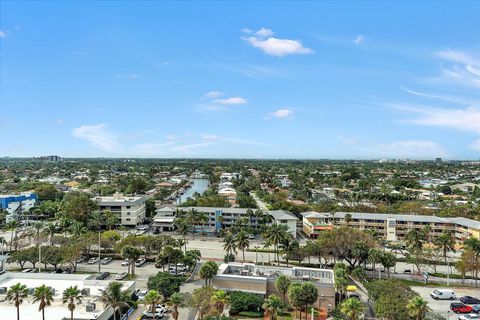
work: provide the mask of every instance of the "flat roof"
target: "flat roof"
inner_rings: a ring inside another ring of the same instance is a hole
[[[62,301],[62,295],[64,290],[71,286],[78,286],[79,290],[90,289],[89,295],[83,297],[81,304],[77,305],[74,315],[74,319],[96,319],[106,310],[101,302],[98,301],[101,293],[99,289],[105,289],[108,284],[114,280],[90,280],[91,275],[71,274],[24,273],[10,272],[4,274],[0,275],[0,287],[4,287],[8,288],[13,285],[19,283],[27,286],[27,288],[35,288],[44,284],[55,289],[54,300],[51,306],[46,307],[45,312],[47,320],[60,320],[70,318],[70,312],[67,307]],[[38,303],[33,303],[33,296],[28,296],[24,301],[20,308],[20,313],[21,319],[35,319],[40,318],[40,314],[38,310]],[[16,319],[16,309],[12,301],[4,301],[0,303],[0,319]],[[125,290],[134,288],[135,281],[122,281]],[[96,303],[96,309],[92,312],[86,312],[86,304],[90,302]],[[4,300],[5,295],[0,295],[0,301]]]

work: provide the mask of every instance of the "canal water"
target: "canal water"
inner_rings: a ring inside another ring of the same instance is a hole
[[[209,185],[209,180],[207,179],[191,179],[192,183],[191,187],[186,190],[177,200],[179,204],[183,203],[189,198],[190,198],[196,193],[202,194],[205,190],[206,191]]]

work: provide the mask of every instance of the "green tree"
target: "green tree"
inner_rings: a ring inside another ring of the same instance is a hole
[[[68,303],[67,307],[71,314],[71,320],[75,319],[74,318],[74,312],[76,308],[76,304],[82,303],[81,302],[82,296],[80,291],[77,286],[73,286],[66,288],[63,292],[62,299],[64,304]]]
[[[445,231],[438,237],[434,240],[434,244],[439,248],[442,250],[444,259],[446,262],[447,258],[447,253],[450,251],[455,252],[455,240],[450,231]]]
[[[174,320],[178,320],[179,312],[178,310],[179,308],[184,306],[185,304],[184,298],[183,297],[181,293],[177,292],[173,294],[172,294],[169,299],[167,303],[167,305],[171,307],[173,309],[172,311],[172,315],[174,319]]]
[[[237,249],[237,245],[235,237],[229,232],[227,232],[224,237],[223,241],[224,243],[223,248],[229,256],[232,255],[234,256],[236,253]]]
[[[304,300],[302,294],[301,284],[299,283],[293,283],[289,286],[288,291],[288,299],[293,308],[300,314],[300,320],[302,316],[301,309],[302,308],[304,304]]]
[[[23,302],[24,299],[27,298],[28,294],[28,289],[26,285],[22,285],[21,283],[17,283],[9,288],[7,292],[6,299],[9,301],[13,301],[15,306],[17,310],[17,320],[20,320],[20,306]]]
[[[156,305],[161,302],[162,298],[161,294],[160,294],[155,290],[149,290],[145,296],[144,299],[145,306],[146,305],[150,306],[150,309],[152,313],[155,313]]]
[[[200,278],[205,279],[205,286],[208,286],[209,283],[217,273],[218,269],[218,265],[213,261],[208,261],[202,265],[199,272]]]
[[[168,273],[164,272],[159,272],[154,276],[149,278],[147,284],[147,288],[150,290],[155,290],[163,295],[166,300],[176,292],[179,292],[182,283],[184,279],[181,277],[174,276]]]
[[[128,269],[127,273],[133,275],[131,276],[135,276],[135,261],[142,255],[143,251],[131,245],[127,245],[122,248],[121,253],[121,254],[124,259],[128,259],[129,262]]]
[[[270,320],[276,320],[279,314],[282,312],[284,304],[280,298],[275,295],[271,294],[273,295],[270,295],[266,298],[262,307],[268,315]]]
[[[428,302],[419,296],[415,296],[409,300],[407,305],[406,307],[408,311],[409,316],[416,320],[424,320],[429,309],[428,304]]]
[[[282,241],[287,237],[288,237],[288,226],[284,225],[277,224],[273,224],[263,233],[263,237],[266,241],[268,245],[273,245],[274,247],[275,252],[278,265],[280,265],[279,252],[279,246]]]
[[[287,266],[288,268],[290,258],[300,251],[299,241],[294,240],[289,234],[280,242],[279,247],[280,251],[284,254]]]
[[[42,319],[45,320],[45,307],[50,306],[53,299],[54,292],[52,288],[45,285],[42,285],[36,288],[35,289],[33,294],[34,300],[33,298],[33,303],[39,302],[39,306],[38,310],[42,312]]]
[[[275,285],[278,291],[282,293],[283,295],[283,302],[286,303],[286,294],[288,291],[291,281],[287,276],[283,275],[279,275],[276,279],[275,281]]]
[[[66,194],[63,199],[63,203],[62,208],[65,213],[70,217],[78,221],[86,222],[92,212],[97,209],[97,203],[90,198],[89,194],[77,191],[73,191]]]
[[[237,248],[242,251],[242,261],[245,262],[245,249],[246,251],[249,247],[250,243],[248,235],[244,230],[241,230],[235,237],[235,243]]]
[[[415,229],[410,229],[405,236],[405,240],[407,247],[416,252],[422,252],[425,240],[425,235],[421,230]]]
[[[212,306],[211,302],[211,298],[213,295],[215,291],[213,288],[209,287],[203,287],[194,290],[191,301],[190,303],[191,307],[198,309],[198,312],[200,320],[202,320],[205,315],[210,311]]]
[[[224,310],[225,305],[229,303],[229,298],[227,294],[224,290],[218,290],[216,291],[215,291],[211,298],[211,302],[218,313],[220,315],[222,315]]]
[[[124,291],[122,290],[123,284],[119,282],[114,281],[109,283],[106,289],[100,290],[101,292],[100,300],[107,306],[111,306],[113,310],[114,314],[114,320],[118,319],[117,318],[117,309],[120,314],[120,319],[122,315],[122,308],[128,306],[131,301],[131,294],[128,290]]]
[[[315,303],[318,297],[318,291],[316,287],[313,283],[309,282],[306,282],[301,284],[301,295],[305,308],[305,317],[307,320],[308,305]]]
[[[360,318],[360,317],[363,313],[365,309],[364,305],[359,299],[355,298],[350,298],[346,300],[340,305],[340,309],[341,313],[348,317],[348,319],[352,320],[356,320]]]

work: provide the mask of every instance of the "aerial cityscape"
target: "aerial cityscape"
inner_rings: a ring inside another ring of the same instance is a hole
[[[261,320],[349,320],[372,319],[397,320],[480,320],[480,2],[468,1],[14,1],[0,1],[0,292],[0,320]]]

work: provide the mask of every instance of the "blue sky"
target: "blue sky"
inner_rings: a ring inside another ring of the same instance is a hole
[[[56,154],[67,157],[203,157],[248,158],[325,158],[346,159],[400,158],[429,159],[439,156],[449,159],[480,159],[480,3],[452,1],[359,2],[184,2],[74,1],[24,2],[2,1],[1,5],[0,58],[0,156],[33,156]]]

